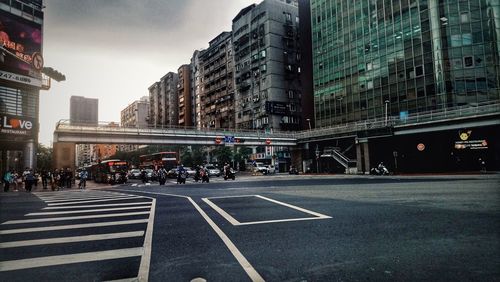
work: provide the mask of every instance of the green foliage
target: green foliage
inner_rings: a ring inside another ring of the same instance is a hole
[[[51,170],[52,168],[52,159],[53,151],[52,147],[47,147],[39,143],[37,149],[37,169],[40,170]]]

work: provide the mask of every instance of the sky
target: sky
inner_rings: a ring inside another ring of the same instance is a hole
[[[224,31],[230,31],[232,20],[242,8],[261,0],[44,0],[44,11],[43,52],[45,66],[53,68],[66,75],[66,81],[60,82],[53,81],[50,90],[40,92],[40,129],[39,142],[47,146],[51,145],[56,122],[63,119],[69,119],[70,96],[80,96],[99,99],[99,121],[120,121],[120,111],[133,102],[149,94],[147,89],[169,71],[176,72],[180,65],[189,63],[194,50],[207,48],[209,41]]]

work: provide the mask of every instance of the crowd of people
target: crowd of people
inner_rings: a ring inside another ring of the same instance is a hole
[[[22,173],[15,170],[10,170],[6,171],[2,178],[2,180],[4,187],[4,192],[7,192],[11,190],[18,191],[23,189],[27,192],[30,192],[38,187],[39,182],[41,182],[42,189],[59,190],[65,188],[72,188],[75,183],[75,175],[71,169],[57,169],[53,171],[46,170],[36,171],[30,168],[26,168]],[[78,184],[80,189],[85,189],[88,176],[87,171],[83,170],[78,173],[79,178],[80,180]]]

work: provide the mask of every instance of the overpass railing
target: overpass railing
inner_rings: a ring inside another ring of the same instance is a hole
[[[353,133],[353,135],[357,132],[367,130],[388,127],[401,127],[432,122],[437,122],[465,118],[486,116],[500,113],[500,100],[492,101],[491,102],[479,103],[473,106],[469,105],[430,111],[426,112],[408,114],[407,116],[403,118],[392,116],[388,117],[387,120],[383,117],[369,120],[353,122],[327,127],[323,127],[302,131],[297,133],[296,136],[298,140],[303,141],[308,139],[339,134]]]

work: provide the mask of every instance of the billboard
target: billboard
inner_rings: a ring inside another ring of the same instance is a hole
[[[43,58],[41,54],[42,44],[42,25],[23,19],[20,17],[4,11],[0,9],[0,44],[4,45],[0,57],[1,61],[0,68],[1,73],[10,73],[14,75],[19,75],[40,78],[40,70],[43,66]],[[23,80],[17,81],[23,83]]]
[[[28,136],[32,136],[33,132],[36,132],[35,123],[34,119],[32,119],[20,116],[16,116],[4,114],[0,115],[0,136]]]

